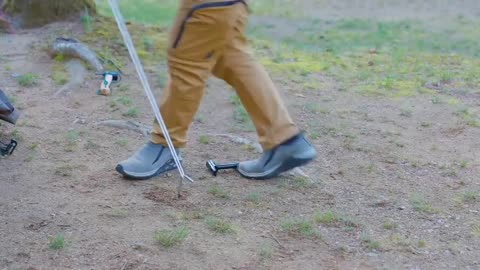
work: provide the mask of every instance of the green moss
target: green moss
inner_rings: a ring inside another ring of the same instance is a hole
[[[52,78],[56,85],[62,85],[66,84],[69,80],[69,75],[66,70],[64,66],[64,65],[59,62],[57,62],[53,65],[52,70]]]
[[[117,26],[113,18],[107,17],[95,17],[94,21],[95,27],[93,30],[80,37],[81,41],[92,45],[92,49],[96,52],[99,57],[108,60],[105,64],[105,68],[110,70],[123,69],[126,63],[131,62],[129,55]],[[133,22],[127,25],[132,36],[133,41],[137,48],[137,52],[146,68],[150,68],[157,67],[159,62],[163,62],[166,58],[168,43],[168,36],[167,29],[155,26],[149,26]],[[140,45],[145,45],[145,37],[148,37],[148,49]]]
[[[290,219],[285,221],[281,224],[281,228],[286,232],[292,235],[296,236],[300,236],[316,238],[321,237],[320,233],[316,230],[315,225],[311,220],[301,219]]]
[[[17,78],[17,82],[20,83],[18,84],[24,87],[30,87],[34,86],[38,84],[39,77],[37,74],[31,73],[27,73]]]

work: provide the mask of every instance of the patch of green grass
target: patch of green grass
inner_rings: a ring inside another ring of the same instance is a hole
[[[213,185],[207,192],[218,198],[227,199],[231,198],[230,197],[230,194],[221,187],[217,185]]]
[[[290,187],[296,189],[300,189],[311,188],[314,184],[310,178],[298,175],[297,176],[291,177],[286,178],[281,181],[280,184],[281,187]]]
[[[419,212],[427,213],[431,214],[432,213],[436,213],[437,211],[430,203],[426,201],[423,195],[417,193],[413,193],[410,199],[410,203],[413,209]]]
[[[334,212],[330,210],[331,211],[323,212],[324,213],[319,212],[315,214],[314,218],[316,222],[322,224],[326,225],[330,225],[335,223],[339,221],[339,219],[337,213]]]
[[[127,146],[129,141],[125,139],[120,139],[122,140],[118,140],[114,143],[122,147],[126,147]]]
[[[53,80],[56,85],[65,85],[69,80],[69,75],[65,69],[64,65],[60,63],[55,63],[52,69],[52,78]]]
[[[395,220],[389,219],[385,221],[383,225],[383,228],[387,230],[392,230],[397,228],[399,226],[393,221]]]
[[[348,228],[354,228],[359,227],[359,223],[352,217],[348,215],[332,210],[327,210],[329,211],[321,212],[317,212],[315,213],[313,218],[316,223],[328,226],[344,226]]]
[[[29,149],[33,151],[35,151],[39,146],[39,144],[37,143],[33,143],[29,145],[28,148]]]
[[[117,97],[116,101],[121,104],[125,106],[131,106],[133,102],[132,101],[129,97],[124,96],[122,96],[118,98]]]
[[[308,112],[315,114],[327,114],[329,111],[326,109],[321,107],[320,104],[311,102],[307,102],[309,103],[306,103],[305,108]]]
[[[159,230],[155,233],[154,238],[157,242],[163,246],[168,248],[178,244],[181,242],[188,236],[189,232],[188,228],[184,226],[181,227],[173,229],[169,229]]]
[[[453,113],[462,120],[466,125],[474,127],[480,127],[480,122],[476,116],[476,113],[472,111],[472,109],[466,107],[462,107],[458,109],[457,110],[457,111]]]
[[[407,118],[411,118],[413,115],[412,110],[410,109],[401,109],[400,116]]]
[[[24,137],[21,131],[20,130],[15,128],[11,133],[10,136],[14,139],[18,141],[19,141],[19,142],[24,140]]]
[[[448,167],[444,169],[443,170],[441,174],[442,176],[447,177],[457,177],[458,175],[454,168],[448,168]]]
[[[209,136],[205,135],[201,135],[199,138],[199,142],[202,144],[209,144],[211,140],[211,138]]]
[[[371,235],[365,232],[363,232],[361,238],[361,240],[364,244],[369,250],[374,250],[378,251],[382,249],[382,246],[380,242],[376,240],[373,239]]]
[[[294,11],[291,7],[292,1],[282,1],[265,0],[261,1],[251,1],[250,6],[254,14],[261,15],[271,15],[283,17],[296,18],[301,16],[300,13]]]
[[[168,74],[165,70],[161,70],[161,71],[157,73],[157,82],[160,88],[165,88],[167,86],[168,78]]]
[[[65,246],[65,239],[63,235],[61,234],[57,234],[56,236],[51,238],[49,244],[49,248],[55,250],[59,250],[64,248]]]
[[[460,199],[461,202],[466,203],[472,203],[479,202],[480,200],[480,192],[473,190],[468,190],[459,195]]]
[[[308,132],[309,136],[312,140],[316,140],[320,138],[321,137],[321,133],[319,131],[315,130],[309,130]]]
[[[247,131],[252,131],[255,129],[250,117],[248,113],[241,102],[240,98],[236,95],[232,95],[234,96],[231,96],[230,101],[235,107],[233,115],[234,119],[237,123],[242,125]]]
[[[163,0],[160,5],[159,2],[155,0],[143,0],[134,2],[126,1],[119,1],[120,8],[126,20],[130,20],[143,23],[154,25],[167,26],[171,24],[175,16],[178,5],[178,1],[174,0]],[[103,15],[112,16],[112,13],[107,0],[96,0],[97,6],[99,13]]]
[[[219,233],[225,234],[234,232],[233,225],[227,220],[222,218],[214,217],[208,217],[205,222],[206,222],[208,228],[213,231]]]
[[[473,224],[472,227],[472,234],[477,237],[480,237],[480,223],[475,223],[477,224]]]
[[[201,123],[205,123],[205,119],[202,115],[198,114],[197,114],[194,119],[195,119],[196,122]]]
[[[116,218],[124,218],[128,216],[129,212],[126,210],[118,208],[114,208],[108,215],[108,216]]]
[[[138,117],[139,113],[139,110],[136,108],[130,108],[128,111],[123,114],[123,115],[127,117],[134,118]]]
[[[93,28],[93,19],[89,12],[87,8],[85,8],[85,10],[81,16],[81,21],[83,28],[86,33],[88,33],[92,32]]]
[[[435,97],[432,97],[431,102],[434,104],[440,104],[444,103],[444,102],[441,97],[437,96],[433,96]]]
[[[144,36],[142,42],[144,50],[150,52],[154,47],[153,41],[150,37],[146,36]]]
[[[432,126],[432,123],[428,122],[422,122],[421,125],[422,127],[427,128]]]
[[[355,20],[347,19],[331,22],[317,21],[283,40],[281,46],[269,41],[268,31],[257,31],[253,33],[255,46],[267,68],[274,73],[288,76],[291,80],[305,82],[302,78],[305,74],[322,73],[341,82],[343,89],[354,89],[363,94],[371,96],[404,97],[428,94],[440,98],[436,90],[430,89],[428,82],[440,82],[437,88],[459,87],[473,91],[479,83],[478,76],[473,75],[472,70],[479,71],[480,49],[474,45],[480,34],[460,34],[459,29],[469,28],[473,25],[479,26],[479,20],[472,21],[470,26],[455,25],[456,41],[452,41],[449,35],[441,31],[432,31],[430,27],[421,22],[411,20],[391,22],[380,22],[376,20]],[[327,26],[320,36],[317,31],[324,25]],[[345,25],[359,25],[362,27],[345,27]],[[464,40],[460,46],[458,40]],[[444,100],[449,100],[448,95]],[[470,120],[470,124],[476,123]]]
[[[244,124],[248,124],[250,120],[250,118],[247,112],[243,106],[236,106],[234,112],[234,119],[235,119],[237,123]]]
[[[7,96],[8,100],[13,104],[15,104],[13,105],[17,104],[17,97],[15,96]]]
[[[72,143],[72,144],[77,142],[79,139],[79,134],[78,132],[74,130],[69,130],[71,131],[68,131],[66,135],[66,139],[68,143]]]
[[[38,85],[39,76],[37,74],[31,73],[27,73],[23,75],[22,75],[17,78],[17,82],[20,83],[18,84],[24,87],[30,87]]]
[[[411,244],[407,237],[403,235],[397,233],[392,235],[391,234],[390,241],[393,246],[407,248],[411,246]]]
[[[90,139],[87,139],[87,141],[85,145],[84,144],[84,149],[89,150],[98,150],[101,146],[101,145],[94,141]]]
[[[113,100],[112,99],[109,103],[109,106],[112,110],[116,110],[118,106],[117,102]]]
[[[123,92],[124,93],[129,91],[129,89],[128,85],[124,84],[121,84],[117,86],[117,89],[119,92]]]
[[[199,220],[204,218],[204,214],[203,216],[202,212],[193,210],[194,211],[190,211],[182,213],[181,218],[184,220]]]
[[[376,170],[376,165],[373,163],[366,165],[367,166],[362,166],[369,174],[370,172],[370,174],[375,172]]]
[[[273,246],[271,243],[267,242],[266,243],[262,243],[262,244],[259,249],[259,254],[262,259],[263,260],[267,260],[272,258],[274,254],[275,251]]]
[[[297,236],[311,237],[315,238],[320,237],[320,235],[318,231],[317,231],[315,227],[315,223],[313,221],[305,219],[291,219],[285,221],[281,224],[281,228],[288,233]]]
[[[56,167],[54,174],[59,176],[68,177],[73,175],[74,167],[68,164],[67,164]]]
[[[460,163],[460,168],[464,169],[467,168],[468,164],[468,161],[466,160],[462,160]]]
[[[255,203],[259,203],[261,198],[260,197],[260,193],[256,192],[252,192],[248,194],[247,193],[246,199],[247,201]]]
[[[426,246],[426,241],[424,240],[419,240],[417,244],[418,248],[425,248]]]

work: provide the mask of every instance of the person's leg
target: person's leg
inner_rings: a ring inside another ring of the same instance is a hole
[[[176,22],[171,32],[170,45],[168,52],[169,82],[159,103],[161,113],[163,117],[173,143],[176,148],[184,148],[187,142],[187,132],[198,109],[204,93],[204,87],[218,56],[221,54],[226,41],[226,34],[225,13],[227,8],[199,9],[192,12],[191,1],[184,1],[179,11]],[[150,143],[146,144],[130,158],[120,163],[117,167],[118,172],[129,178],[136,179],[146,179],[176,168],[159,125],[155,120]]]
[[[230,38],[225,48],[224,54],[219,58],[213,71],[214,75],[226,81],[235,89],[246,110],[249,114],[256,128],[260,143],[263,147],[264,154],[260,159],[240,163],[239,171],[244,177],[262,179],[274,177],[283,172],[305,164],[313,160],[316,155],[316,151],[303,137],[291,117],[277,89],[263,66],[256,61],[248,44],[245,34],[248,17],[248,10],[240,5],[235,8],[235,15],[231,16],[232,20],[229,34]]]

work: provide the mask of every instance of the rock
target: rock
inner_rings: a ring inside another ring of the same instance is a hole
[[[134,250],[145,251],[143,250],[148,250],[148,246],[145,244],[141,242],[136,242],[138,243],[135,243],[131,245]]]

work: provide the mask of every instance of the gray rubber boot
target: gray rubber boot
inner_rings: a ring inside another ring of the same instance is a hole
[[[263,180],[275,177],[282,173],[307,164],[315,159],[317,155],[316,151],[312,146],[305,138],[302,133],[269,151],[266,151],[259,159],[242,162],[239,165],[237,169],[240,174],[246,178]]]
[[[147,143],[132,156],[126,160],[121,162],[117,165],[116,170],[126,178],[134,180],[146,180],[172,170],[177,169],[175,162],[168,147],[150,142]],[[181,161],[178,149],[177,153]]]

